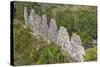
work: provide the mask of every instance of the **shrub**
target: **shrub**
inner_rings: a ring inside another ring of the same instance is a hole
[[[95,47],[93,48],[89,48],[85,50],[86,52],[85,61],[96,61],[97,59],[97,48]]]

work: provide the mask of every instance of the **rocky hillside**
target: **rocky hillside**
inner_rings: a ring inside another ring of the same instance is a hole
[[[97,28],[96,30],[97,26],[96,8],[95,6],[86,6],[72,5],[54,4],[37,3],[27,2],[14,2],[14,26],[15,24],[14,28],[15,34],[14,33],[15,38],[15,42],[14,46],[15,50],[14,57],[15,55],[15,65],[26,64],[40,64],[57,63],[74,62],[93,61],[97,59]]]

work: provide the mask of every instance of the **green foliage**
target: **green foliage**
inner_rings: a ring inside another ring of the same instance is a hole
[[[97,59],[97,48],[95,46],[94,48],[90,48],[86,49],[86,52],[85,61],[96,61]]]
[[[68,55],[64,55],[60,49],[56,44],[52,43],[46,46],[44,47],[46,48],[42,48],[39,53],[41,53],[39,57],[39,61],[38,59],[37,64],[44,64],[47,63],[45,64],[54,63],[61,63],[70,62],[71,61],[69,56]]]
[[[90,44],[91,44],[92,40],[97,38],[97,20],[96,13],[96,9],[92,10],[92,9],[87,7],[88,9],[89,10],[83,9],[85,6],[81,6],[81,7],[79,10],[75,5],[73,9],[71,9],[73,7],[68,8],[64,11],[59,10],[59,11],[56,12],[57,16],[56,14],[57,18],[57,25],[59,29],[59,26],[63,26],[67,28],[70,35],[71,35],[72,32],[76,32],[77,33],[81,36],[82,42],[84,42]],[[75,7],[76,9],[75,11],[74,9]],[[93,8],[95,8],[94,6]],[[55,9],[57,9],[56,7]]]
[[[13,34],[14,38],[14,63],[15,65],[22,64],[23,64],[27,62],[27,60],[23,60],[26,59],[27,59],[27,58],[29,55],[32,48],[32,45],[30,44],[34,43],[32,41],[32,35],[29,34],[30,30],[29,28],[24,28],[24,24],[18,20],[14,19],[14,36]],[[23,62],[22,63],[22,61],[23,61]],[[22,58],[23,58],[23,59],[22,59]]]

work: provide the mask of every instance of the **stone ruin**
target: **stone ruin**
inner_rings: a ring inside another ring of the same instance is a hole
[[[85,61],[82,59],[84,59],[83,56],[85,56],[85,51],[83,46],[82,45],[81,39],[80,36],[74,33],[73,33],[71,37],[71,55],[74,60],[74,61],[78,62],[76,61],[81,62]]]
[[[38,36],[36,37],[42,36],[43,38],[44,39],[50,42],[53,42],[59,44],[57,45],[61,47],[61,51],[62,49],[66,54],[66,52],[69,53],[70,56],[73,60],[73,62],[82,62],[84,61],[83,58],[85,55],[85,51],[83,46],[82,45],[81,39],[80,36],[74,33],[72,35],[70,39],[67,29],[68,28],[66,28],[62,26],[61,25],[59,31],[56,24],[56,20],[52,18],[51,19],[49,26],[48,26],[47,22],[47,18],[45,14],[41,17],[37,14],[35,13],[34,9],[31,9],[30,15],[28,15],[27,10],[26,6],[25,8],[24,6],[24,19],[26,23],[26,25],[29,25],[32,30],[33,36]]]
[[[71,44],[69,37],[69,35],[67,31],[67,29],[62,26],[60,26],[60,30],[59,28],[57,38],[57,43],[61,48],[61,49],[65,51],[70,52],[71,47],[70,43]]]
[[[60,46],[63,51],[69,53],[70,56],[73,60],[73,62],[83,62],[83,58],[85,55],[84,46],[83,48],[82,43],[80,37],[80,36],[74,33],[73,33],[71,37],[71,42],[69,36],[69,35],[67,31],[67,29],[62,26],[61,25],[59,31],[58,29],[57,42],[59,46]]]
[[[57,27],[55,19],[52,18],[50,22],[48,31],[49,31],[48,35],[48,39],[51,41],[56,42],[57,40]]]
[[[46,15],[42,15],[42,18],[40,26],[40,33],[43,34],[47,39],[48,37],[48,30],[47,19]]]

